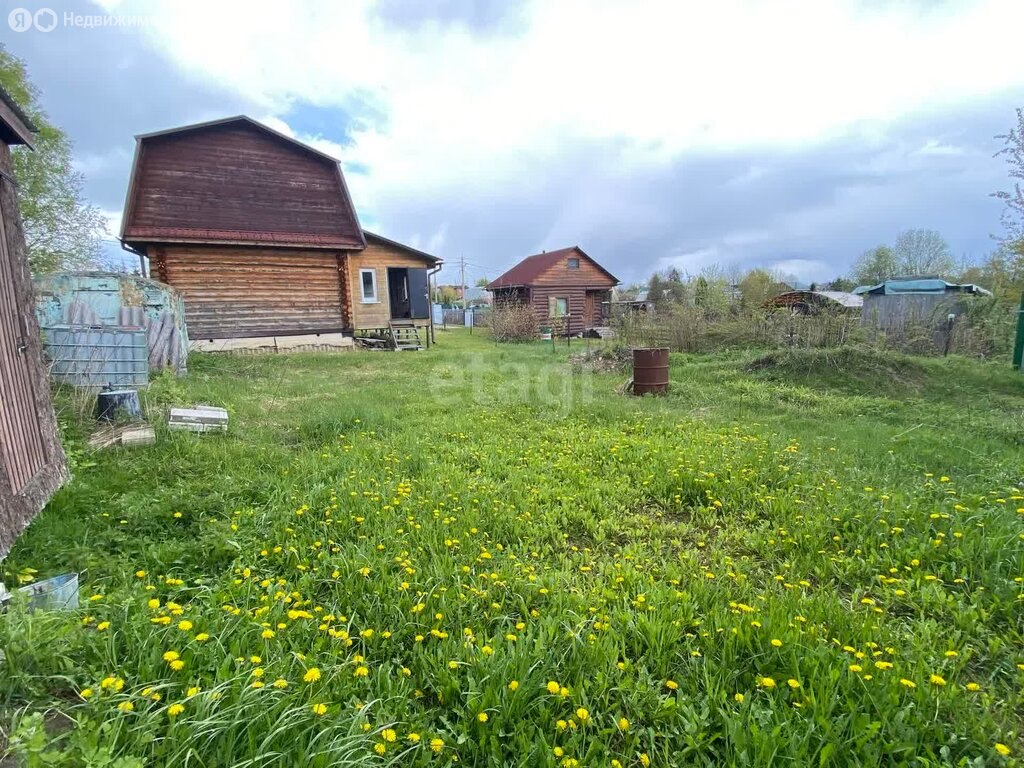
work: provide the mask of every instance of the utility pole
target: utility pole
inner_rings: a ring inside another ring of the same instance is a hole
[[[466,284],[465,283],[465,261],[464,256],[460,256],[460,290],[462,294],[463,311],[467,310]]]

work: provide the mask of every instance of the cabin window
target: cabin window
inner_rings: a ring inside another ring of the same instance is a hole
[[[563,317],[567,315],[569,303],[567,297],[551,297],[549,303],[549,312],[552,317]]]
[[[578,270],[580,267],[580,261],[578,257],[572,257],[567,259],[568,270]]]
[[[378,303],[376,276],[376,270],[372,269],[360,269],[361,299],[362,303]]]

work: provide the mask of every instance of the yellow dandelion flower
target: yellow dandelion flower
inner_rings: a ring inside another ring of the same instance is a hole
[[[374,749],[375,753],[379,755],[384,755],[387,750],[386,744],[379,742],[375,744]]]
[[[670,690],[674,691],[678,689],[678,683],[670,679],[665,681],[665,687]]]
[[[971,692],[976,692],[981,690],[981,685],[975,682],[971,682],[966,684],[966,689]]]
[[[430,743],[431,748],[435,753],[439,753],[443,750],[445,745],[444,741],[440,738],[433,738]]]
[[[121,711],[127,713],[134,711],[135,708],[133,703],[130,701],[121,701],[116,707]]]
[[[193,623],[188,620],[182,620],[177,625],[178,629],[182,631],[190,631],[193,627]]]
[[[417,744],[420,742],[421,738],[420,734],[415,732],[410,732],[406,737],[409,742],[413,744]]]
[[[286,689],[289,685],[288,681],[282,678],[278,678],[272,684],[274,688],[281,690]]]
[[[553,695],[557,695],[559,692],[561,687],[559,683],[552,680],[547,683],[546,688],[548,692]]]
[[[326,704],[322,703],[314,703],[312,706],[312,710],[314,714],[318,716],[322,716],[326,714],[328,708]]]
[[[799,681],[791,678],[787,680],[787,685],[792,689],[798,689],[802,686]]]
[[[628,719],[622,716],[617,722],[617,725],[620,731],[626,731],[630,728],[630,723]]]
[[[758,682],[760,686],[767,689],[771,689],[776,687],[776,682],[773,678],[769,677],[761,677]]]
[[[184,712],[185,708],[183,704],[179,703],[175,703],[170,705],[167,710],[167,715],[170,717],[174,717]]]
[[[390,728],[386,728],[381,732],[381,736],[385,742],[392,743],[397,740],[397,734],[395,730]]]
[[[777,648],[782,646],[783,644],[781,640],[779,639],[773,639],[770,641],[772,646]]]
[[[917,687],[915,682],[905,678],[903,678],[898,682],[905,687],[912,689]]]
[[[933,685],[941,687],[946,685],[946,680],[939,675],[935,674],[931,674],[929,678],[929,682]]]
[[[590,718],[590,712],[585,708],[581,707],[576,710],[576,714],[581,723],[586,723]]]
[[[738,692],[733,696],[734,700],[738,703],[743,703],[745,698],[744,694],[739,692]]]
[[[179,671],[185,668],[185,661],[177,659],[171,662],[170,661],[170,666],[173,671]]]
[[[1002,743],[996,743],[994,746],[996,752],[1003,756],[1008,756],[1011,751],[1009,747]]]
[[[312,667],[306,671],[303,678],[304,682],[309,683],[315,682],[321,679],[321,671],[316,667]]]

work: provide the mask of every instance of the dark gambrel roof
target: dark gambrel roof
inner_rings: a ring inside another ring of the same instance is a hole
[[[529,256],[524,259],[486,286],[488,290],[503,288],[531,285],[546,271],[574,253],[588,260],[604,273],[617,285],[620,281],[588,255],[578,246],[573,246],[552,251],[548,251]]]
[[[366,242],[337,159],[245,116],[237,116],[138,135],[122,226],[121,239],[132,248],[159,243],[212,243],[361,250]]]

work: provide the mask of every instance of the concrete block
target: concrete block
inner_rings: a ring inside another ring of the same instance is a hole
[[[227,431],[228,423],[228,414],[225,409],[211,406],[201,406],[193,408],[172,408],[169,415],[168,424],[169,429],[201,432],[212,431]]]

